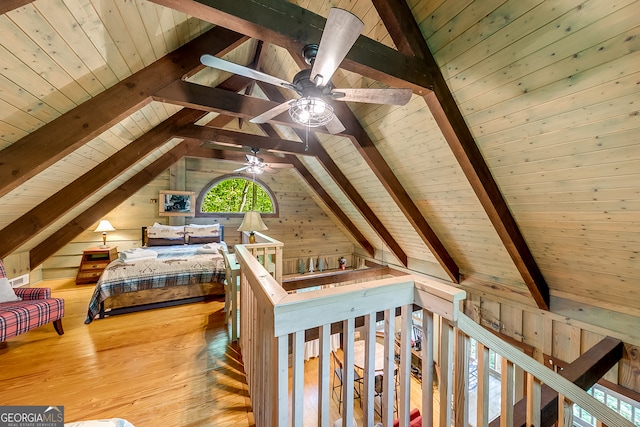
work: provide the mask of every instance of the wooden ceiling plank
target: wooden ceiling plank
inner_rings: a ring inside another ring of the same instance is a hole
[[[181,77],[189,71],[200,66],[199,57],[202,52],[223,54],[231,50],[247,38],[221,27],[216,27],[138,72],[45,125],[2,150],[0,157],[0,197],[47,168],[123,119],[150,101],[150,95],[160,88]]]
[[[408,263],[408,256],[368,205],[324,149],[319,141],[313,132],[306,134],[299,129],[294,129],[299,138],[303,140],[306,138],[309,146],[307,154],[311,154],[316,156],[322,165],[332,178],[358,210],[364,218],[402,264],[406,267]],[[285,99],[280,92],[270,85],[258,83],[262,90],[270,98],[281,102]]]
[[[368,252],[371,256],[375,256],[375,249],[372,245],[344,212],[311,173],[302,163],[298,158],[292,155],[287,155],[293,165],[301,176],[323,201],[326,205],[342,224],[351,234],[362,248]]]
[[[187,154],[190,148],[199,145],[201,141],[189,140],[179,144],[103,198],[31,250],[30,255],[30,266],[32,270],[42,263],[54,253],[72,240],[126,200],[133,194],[145,186],[161,173]]]
[[[467,178],[478,197],[509,254],[539,308],[548,310],[550,297],[548,286],[497,185],[469,129],[441,72],[437,69],[433,76],[433,92],[424,97],[429,108]],[[436,63],[405,0],[372,0],[375,6],[396,45],[406,54],[422,58],[432,69]]]
[[[119,175],[133,166],[146,156],[166,143],[170,136],[173,126],[193,122],[203,115],[202,111],[185,109],[179,112],[139,138],[114,154],[38,205],[5,227],[1,232],[5,233],[7,237],[0,240],[0,258],[3,258],[53,223]]]
[[[182,12],[220,26],[228,28],[256,39],[266,41],[296,52],[301,52],[305,45],[319,42],[327,19],[293,3],[283,1],[253,0],[250,8],[243,2],[235,0],[218,0],[214,2],[207,0],[150,0],[153,2]],[[425,95],[432,85],[432,76],[437,69],[432,69],[418,58],[407,55],[364,36],[360,36],[340,66],[345,69],[382,82],[394,87],[411,88],[416,94]]]

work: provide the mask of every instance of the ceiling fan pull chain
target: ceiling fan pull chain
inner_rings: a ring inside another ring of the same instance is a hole
[[[310,126],[308,124],[305,128],[305,151],[308,151],[308,138],[309,130]]]

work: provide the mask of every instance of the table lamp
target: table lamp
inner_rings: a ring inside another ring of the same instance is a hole
[[[98,225],[96,229],[93,231],[98,232],[102,232],[103,241],[103,245],[100,246],[100,248],[108,248],[108,245],[106,243],[106,239],[107,231],[115,231],[115,229],[110,223],[108,220],[101,220]]]
[[[246,231],[250,232],[249,237],[249,243],[251,244],[255,243],[255,236],[254,231],[261,231],[268,230],[268,227],[264,223],[258,211],[251,211],[247,211],[245,214],[242,222],[237,231]]]

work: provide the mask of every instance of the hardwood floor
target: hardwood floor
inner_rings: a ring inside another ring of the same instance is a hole
[[[88,419],[119,417],[127,419],[136,426],[228,426],[241,427],[254,425],[242,364],[236,346],[230,345],[223,315],[224,300],[179,306],[117,316],[84,324],[89,299],[93,290],[93,285],[77,286],[72,279],[45,282],[37,285],[51,287],[53,296],[65,299],[64,336],[58,336],[51,323],[0,344],[0,401],[2,405],[64,405],[66,422]]]
[[[75,285],[73,279],[49,281],[35,285],[52,288],[52,296],[65,298],[64,336],[58,336],[51,323],[0,344],[0,405],[64,405],[66,422],[113,417],[125,418],[137,427],[155,426],[172,427],[228,426],[241,427],[254,425],[244,372],[238,348],[229,342],[223,312],[224,300],[192,304],[121,315],[84,324],[88,304],[94,285]],[[317,396],[316,391],[317,359],[312,359],[305,364],[305,397],[304,426],[317,426]],[[412,384],[411,399],[413,408],[420,404],[419,384]],[[331,420],[339,418],[336,401],[331,399]],[[355,415],[358,425],[362,426],[361,408],[356,404]]]

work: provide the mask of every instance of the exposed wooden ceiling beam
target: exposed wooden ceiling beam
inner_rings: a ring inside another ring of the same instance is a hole
[[[308,184],[323,201],[329,209],[338,219],[349,233],[353,236],[360,246],[372,256],[375,256],[375,249],[372,245],[360,231],[357,227],[337,204],[330,195],[298,158],[292,155],[287,155],[297,171]]]
[[[145,186],[161,173],[187,154],[191,147],[199,145],[201,141],[191,140],[182,142],[155,161],[130,179],[72,220],[59,230],[35,247],[30,252],[30,268],[33,269],[42,263],[54,252],[58,250],[71,241],[78,235],[100,220],[104,215],[117,207],[133,194]]]
[[[174,126],[193,122],[203,115],[201,111],[183,109],[113,155],[87,172],[65,187],[5,227],[1,232],[5,233],[5,238],[0,239],[0,260],[53,223],[116,177],[133,166],[143,158],[166,143],[172,134],[171,130]]]
[[[434,69],[433,78],[433,93],[425,95],[425,100],[466,176],[488,215],[492,223],[539,308],[548,310],[550,297],[548,286],[497,185],[456,103],[454,98],[431,53],[409,8],[404,0],[372,0],[375,6],[396,45],[404,54],[413,55],[422,59],[430,69]]]
[[[245,119],[251,119],[278,105],[278,103],[254,97],[243,95],[220,89],[219,87],[210,87],[185,81],[176,81],[154,93],[153,98],[157,101],[178,105],[183,107],[219,113]],[[286,112],[270,120],[271,123],[279,124],[294,128],[304,128],[304,126],[294,122]],[[328,133],[326,129],[322,127],[316,131]]]
[[[12,10],[17,8],[22,7],[33,2],[35,0],[3,0],[1,1],[0,2],[0,14],[4,14]]]
[[[307,134],[299,129],[294,129],[299,138],[303,140],[306,138],[309,146],[308,151],[316,156],[322,165],[335,182],[358,210],[371,227],[389,248],[396,258],[406,267],[408,263],[408,257],[404,251],[377,216],[364,200],[359,193],[342,172],[322,146],[320,142],[316,137],[314,131]],[[285,100],[283,96],[275,87],[266,84],[258,83],[265,94],[271,99],[281,102]]]
[[[175,80],[179,79],[189,71],[200,66],[199,57],[204,51],[222,54],[231,51],[247,38],[222,27],[216,27],[108,89],[3,149],[0,158],[0,197],[47,168],[126,117],[151,100],[150,95]]]
[[[231,144],[238,146],[255,147],[281,153],[290,154],[313,155],[312,151],[305,151],[304,146],[301,142],[284,140],[278,137],[274,137],[264,136],[222,129],[212,128],[207,126],[189,125],[185,125],[174,130],[176,137],[187,138],[195,138],[204,141],[204,145],[207,146],[207,141]]]
[[[155,3],[174,9],[214,24],[228,28],[256,39],[269,42],[296,52],[301,52],[305,45],[320,42],[326,19],[293,3],[285,1],[253,0],[250,7],[244,2],[235,0],[149,0]],[[366,37],[360,36],[341,65],[345,69],[382,82],[394,87],[411,88],[416,94],[425,95],[432,84],[432,76],[435,70],[430,68],[422,61],[412,56],[403,54],[398,51]]]

